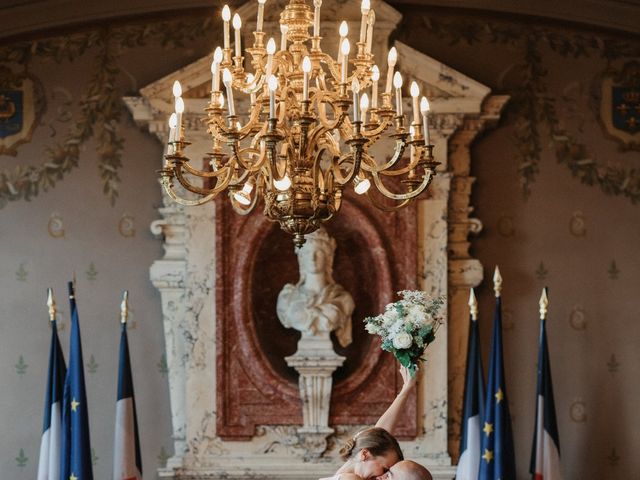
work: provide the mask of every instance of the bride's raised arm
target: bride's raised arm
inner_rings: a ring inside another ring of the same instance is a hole
[[[400,415],[403,410],[410,391],[416,383],[417,379],[417,374],[412,378],[409,371],[406,367],[401,367],[400,372],[403,378],[404,383],[402,388],[392,403],[379,419],[375,426],[386,430],[390,433],[393,434],[398,422]]]

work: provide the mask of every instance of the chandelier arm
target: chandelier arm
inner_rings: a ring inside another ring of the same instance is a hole
[[[351,149],[350,153],[346,154],[339,158],[337,162],[334,163],[333,173],[336,184],[343,186],[352,181],[359,171],[362,157],[362,144],[358,143],[354,145],[351,145]],[[345,176],[342,175],[340,165],[350,159],[353,161],[353,166],[350,173]]]
[[[381,203],[376,199],[374,195],[373,196],[370,188],[366,193],[366,194],[370,202],[378,209],[387,212],[393,212],[401,209],[405,207],[412,199],[406,199],[397,204],[393,205],[394,206],[385,205]]]
[[[374,182],[378,190],[386,197],[396,200],[408,200],[414,198],[424,191],[431,182],[433,176],[431,172],[427,171],[424,173],[422,181],[417,189],[408,192],[404,194],[397,194],[390,191],[385,187],[377,172],[371,172]]]
[[[318,103],[321,108],[318,108],[318,117],[322,126],[328,130],[333,130],[341,127],[346,118],[348,118],[348,112],[344,111],[338,112],[330,98],[328,102],[321,102],[322,99],[328,95],[323,95],[318,99]],[[326,103],[330,104],[334,113],[334,117],[337,114],[338,116],[332,120],[328,119],[326,115]]]
[[[262,66],[253,73],[254,77],[253,82],[246,82],[239,80],[234,79],[233,87],[237,90],[246,94],[250,94],[255,93],[260,90],[260,89],[264,83],[266,77],[265,72],[262,68]]]
[[[227,127],[224,123],[221,116],[217,115],[212,117],[212,125],[216,128],[223,133],[221,138],[219,132],[216,136],[222,141],[226,141],[228,137],[234,133],[234,130]]]
[[[225,171],[226,166],[220,169],[215,171],[206,171],[197,169],[191,166],[189,162],[185,162],[180,165],[188,172],[188,173],[202,178],[216,178],[222,175]]]
[[[249,172],[251,171],[251,166],[247,164],[241,155],[241,149],[239,148],[239,144],[238,140],[233,142],[229,142],[228,145],[232,151],[233,154],[231,158],[235,160],[242,170]]]
[[[375,160],[367,154],[365,153],[366,157],[362,157],[366,160],[362,164],[362,169],[368,172],[376,172],[379,174],[386,176],[398,176],[406,174],[411,170],[417,167],[420,161],[415,161],[410,163],[406,166],[400,169],[395,170],[391,170],[391,167],[395,164],[388,162],[384,166],[390,165],[386,168],[378,167],[375,164]]]
[[[198,206],[208,202],[212,200],[217,194],[210,194],[200,198],[196,200],[190,200],[180,197],[175,193],[173,185],[167,177],[163,177],[162,183],[164,190],[171,199],[177,203],[181,205],[188,206]]]
[[[371,172],[388,172],[384,175],[400,175],[406,173],[411,169],[417,167],[417,161],[405,169],[397,170],[403,172],[396,174],[390,173],[389,168],[393,167],[398,161],[402,156],[406,147],[406,142],[397,139],[394,154],[389,161],[379,167],[370,167],[368,168],[363,165],[364,169]],[[372,161],[372,165],[375,165],[375,161],[369,156]]]
[[[262,164],[261,161],[262,161],[260,151],[251,147],[239,148],[239,144],[235,143],[232,147],[233,153],[233,157],[236,158],[238,165],[245,171],[249,173],[253,173],[259,170]],[[244,159],[243,154],[248,154],[247,157],[250,157],[252,153],[258,157],[258,162],[248,162]]]
[[[176,178],[182,187],[191,192],[201,195],[207,195],[211,194],[216,195],[227,187],[231,180],[233,174],[233,170],[227,166],[227,175],[221,179],[218,179],[214,188],[204,188],[194,185],[185,178],[180,168],[174,168],[173,171]]]
[[[323,53],[319,54],[315,54],[319,57],[320,62],[324,63],[328,67],[328,71],[338,86],[341,82],[341,64],[332,58],[329,54]],[[352,82],[353,75],[349,77],[348,76],[346,84],[350,84]]]
[[[259,116],[261,112],[261,108],[253,108],[250,117],[247,122],[238,132],[239,136],[239,140],[243,140],[252,133],[258,122]]]
[[[368,138],[373,138],[379,136],[388,129],[391,124],[391,120],[387,118],[377,127],[375,129],[371,130],[362,129],[362,135]]]
[[[424,154],[424,149],[421,149],[421,154],[411,155],[410,158],[410,162],[404,167],[399,169],[393,170],[389,168],[385,169],[376,169],[377,172],[385,176],[398,176],[403,175],[416,168],[422,163],[423,166],[427,166],[427,163],[423,160],[421,160]],[[415,159],[411,159],[412,156]]]
[[[320,124],[313,128],[309,136],[308,143],[311,149],[318,140],[319,137],[324,135],[324,134],[340,128],[348,117],[348,114],[345,112],[341,113],[337,119],[330,123],[330,121],[326,119],[320,109],[318,109]]]

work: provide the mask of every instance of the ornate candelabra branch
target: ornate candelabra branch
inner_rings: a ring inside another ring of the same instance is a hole
[[[316,230],[339,211],[344,190],[351,182],[357,194],[366,193],[376,207],[389,211],[402,207],[428,187],[436,171],[428,125],[429,102],[424,97],[418,109],[418,84],[412,83],[413,121],[407,131],[402,103],[402,78],[395,68],[397,53],[392,48],[389,55],[386,89],[378,96],[379,69],[374,63],[371,46],[375,16],[367,0],[363,0],[360,39],[356,44],[356,53],[351,60],[348,33],[342,26],[338,59],[322,51],[319,18],[321,1],[314,0],[314,9],[302,0],[291,0],[280,16],[281,48],[278,52],[272,37],[265,44],[266,33],[262,32],[265,0],[259,0],[258,20],[252,46],[242,51],[240,31],[242,21],[236,13],[233,20],[235,43],[231,49],[230,30],[231,11],[225,6],[222,13],[224,24],[224,48],[215,48],[212,66],[211,100],[206,110],[208,131],[213,139],[209,164],[206,169],[193,168],[183,151],[189,144],[185,139],[182,119],[184,107],[180,82],[174,84],[176,111],[170,119],[170,138],[164,166],[160,173],[163,186],[171,198],[184,205],[200,205],[227,189],[234,209],[241,214],[248,214],[263,198],[265,215],[294,236],[294,244],[302,246],[305,235]],[[396,146],[389,160],[377,161],[369,149],[383,137],[395,140]],[[250,97],[247,113],[236,113],[235,92]],[[184,191],[197,195],[196,199],[175,191],[175,180]],[[382,203],[369,189],[373,183],[378,196],[387,198]],[[391,180],[393,188],[385,185],[383,178]],[[408,146],[410,159],[403,158]],[[395,109],[391,104],[395,93]]]

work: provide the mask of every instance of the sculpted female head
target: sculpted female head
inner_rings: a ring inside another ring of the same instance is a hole
[[[329,279],[332,275],[334,254],[336,249],[336,243],[334,239],[329,236],[325,229],[321,228],[310,234],[306,235],[306,242],[297,251],[297,253],[301,276],[305,273],[315,274],[324,273]]]

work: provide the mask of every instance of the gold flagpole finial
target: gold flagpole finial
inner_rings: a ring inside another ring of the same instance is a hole
[[[57,313],[57,306],[53,297],[53,293],[52,288],[48,288],[47,291],[47,301],[48,311],[51,323],[52,321],[53,323],[56,319]]]
[[[121,305],[121,323],[126,325],[129,312],[128,305],[128,292],[126,289],[123,294],[123,299]]]
[[[494,286],[495,297],[498,298],[501,296],[502,284],[502,278],[500,272],[499,267],[496,265],[493,278]]]
[[[547,289],[546,287],[542,289],[542,293],[539,301],[539,305],[540,309],[539,310],[541,319],[546,319],[546,317],[548,310],[548,303]]]
[[[468,304],[470,308],[470,315],[472,320],[475,321],[477,320],[478,312],[478,305],[476,297],[473,288],[471,288],[470,291],[469,299]]]

